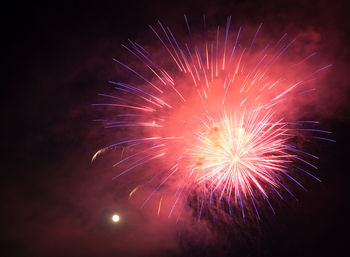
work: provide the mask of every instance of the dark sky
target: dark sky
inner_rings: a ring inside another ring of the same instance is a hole
[[[332,256],[345,256],[347,252],[349,182],[349,170],[348,165],[350,120],[349,116],[350,26],[349,15],[350,9],[346,1],[172,1],[121,1],[87,3],[83,2],[47,4],[7,2],[1,3],[2,64],[1,96],[2,137],[1,200],[1,256]],[[91,121],[97,116],[90,104],[96,101],[96,93],[102,93],[113,73],[112,58],[120,54],[120,44],[126,42],[127,38],[143,38],[148,24],[153,24],[159,19],[166,22],[172,27],[183,26],[184,12],[194,23],[200,22],[203,13],[212,18],[212,22],[225,22],[227,15],[232,15],[233,23],[267,24],[271,34],[281,30],[304,31],[311,27],[320,33],[323,55],[335,65],[329,79],[329,93],[338,97],[332,99],[334,108],[320,118],[325,127],[334,132],[335,144],[320,144],[316,150],[321,160],[318,165],[322,183],[311,182],[307,192],[298,193],[298,200],[281,204],[279,213],[266,218],[252,228],[246,224],[212,225],[177,225],[157,218],[133,205],[119,196],[128,189],[124,184],[111,181],[113,172],[103,160],[92,165],[89,161],[97,149],[108,142],[100,135],[101,130]],[[116,226],[108,221],[114,210],[127,217],[124,223]]]

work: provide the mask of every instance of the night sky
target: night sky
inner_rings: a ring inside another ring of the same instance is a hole
[[[145,256],[347,256],[349,223],[348,213],[349,195],[349,184],[350,78],[350,6],[343,1],[204,1],[122,1],[86,3],[80,2],[35,4],[31,3],[3,2],[1,9],[2,58],[1,103],[2,134],[1,203],[1,241],[0,256]],[[212,23],[224,24],[227,16],[232,14],[232,24],[258,24],[263,22],[269,33],[316,31],[319,36],[316,42],[302,42],[308,46],[315,46],[320,55],[334,65],[325,78],[327,82],[320,97],[319,106],[309,106],[320,111],[315,114],[325,128],[333,132],[334,144],[319,142],[314,149],[320,159],[317,172],[322,184],[305,177],[308,192],[296,191],[297,200],[293,199],[277,204],[276,215],[267,214],[256,224],[244,224],[237,222],[226,224],[206,222],[176,224],[169,220],[163,220],[131,203],[124,195],[131,190],[127,184],[111,180],[115,173],[107,156],[91,164],[91,157],[100,147],[109,144],[102,130],[93,120],[98,117],[98,112],[91,104],[97,102],[97,93],[102,93],[107,87],[107,81],[113,77],[115,66],[111,58],[122,55],[121,44],[132,38],[141,39],[149,34],[148,24],[155,24],[158,18],[173,27],[184,28],[183,13],[194,23],[200,23],[204,13]],[[123,217],[123,222],[114,225],[109,218],[116,212]]]

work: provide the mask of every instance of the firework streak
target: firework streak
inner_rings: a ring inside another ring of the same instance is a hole
[[[318,157],[299,149],[303,141],[313,139],[335,141],[326,137],[330,132],[313,128],[319,122],[295,119],[299,103],[297,99],[305,99],[315,89],[314,85],[317,75],[331,65],[311,69],[306,63],[316,54],[312,52],[300,58],[285,58],[296,39],[288,40],[285,33],[277,42],[262,44],[258,36],[261,29],[261,23],[250,35],[248,40],[242,36],[242,26],[231,32],[229,16],[223,30],[218,27],[213,31],[207,31],[204,19],[204,33],[195,37],[185,16],[190,43],[185,44],[176,39],[170,28],[159,22],[156,27],[149,26],[159,45],[153,55],[148,48],[129,39],[129,45],[122,45],[138,63],[133,65],[114,59],[118,66],[133,75],[128,83],[111,81],[115,94],[100,94],[110,101],[102,105],[117,113],[110,119],[99,119],[108,128],[116,128],[118,133],[117,142],[99,150],[92,159],[109,149],[122,149],[122,157],[118,159],[115,165],[120,170],[113,180],[128,173],[149,175],[149,179],[129,192],[131,197],[147,185],[153,185],[151,191],[145,195],[141,207],[151,203],[149,199],[156,199],[156,212],[158,216],[166,201],[169,207],[167,213],[168,217],[179,217],[186,206],[194,206],[199,219],[204,215],[213,217],[220,214],[233,215],[234,209],[244,218],[251,212],[260,219],[259,210],[264,202],[274,211],[270,199],[277,196],[283,199],[284,191],[294,196],[287,185],[292,184],[304,188],[296,177],[303,173],[319,180],[310,170],[317,169],[311,161]]]

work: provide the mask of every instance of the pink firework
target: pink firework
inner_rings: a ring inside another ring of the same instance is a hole
[[[211,209],[213,218],[216,212],[230,214],[232,205],[240,209],[243,215],[251,206],[259,218],[257,202],[265,202],[273,209],[269,200],[274,194],[282,198],[282,190],[292,194],[285,184],[288,180],[303,188],[302,184],[294,178],[295,171],[305,173],[318,180],[315,176],[306,171],[306,167],[317,169],[308,159],[317,159],[317,157],[298,148],[302,145],[300,137],[334,141],[314,133],[331,133],[313,128],[317,121],[300,121],[296,120],[300,100],[305,98],[315,90],[316,77],[319,72],[331,66],[327,65],[321,68],[314,68],[306,62],[316,54],[312,52],[301,58],[286,58],[288,51],[295,43],[295,39],[288,40],[286,34],[272,44],[259,41],[258,36],[261,24],[248,40],[242,36],[242,27],[235,32],[230,32],[230,16],[224,30],[206,31],[203,35],[193,36],[185,15],[185,19],[190,36],[190,44],[182,43],[176,39],[170,28],[158,22],[158,31],[150,25],[150,29],[158,40],[159,46],[148,47],[129,40],[130,46],[122,45],[138,62],[132,65],[113,59],[121,67],[135,76],[128,83],[113,81],[109,81],[117,93],[100,95],[111,99],[109,103],[95,105],[102,105],[117,111],[116,118],[98,121],[105,122],[107,128],[118,128],[118,139],[116,143],[100,149],[92,159],[109,149],[122,149],[122,157],[116,161],[115,167],[120,170],[114,179],[128,173],[137,171],[145,173],[150,178],[130,191],[130,197],[147,185],[153,188],[144,199],[141,207],[145,206],[152,199],[157,199],[156,210],[158,216],[164,206],[168,206],[167,216],[171,217],[176,211],[179,218],[190,198],[195,198],[198,206],[198,218],[202,215],[203,207]],[[157,49],[151,54],[152,47]]]

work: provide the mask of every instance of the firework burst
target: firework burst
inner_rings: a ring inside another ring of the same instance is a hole
[[[256,202],[262,199],[273,209],[269,200],[273,194],[282,198],[282,191],[291,192],[284,183],[286,178],[304,188],[292,175],[297,171],[305,173],[318,180],[312,173],[307,172],[304,166],[317,169],[308,159],[317,157],[299,149],[301,131],[303,137],[334,141],[329,138],[309,133],[331,133],[313,128],[317,121],[307,121],[289,120],[291,111],[289,109],[297,104],[296,97],[303,97],[315,90],[314,85],[317,74],[331,65],[311,70],[305,63],[316,54],[313,53],[291,62],[282,58],[294,43],[296,39],[288,40],[286,34],[274,43],[261,46],[261,42],[256,42],[262,26],[261,23],[248,41],[242,35],[241,26],[234,32],[230,32],[231,17],[228,17],[225,28],[221,31],[219,25],[215,31],[207,31],[195,40],[185,15],[185,19],[190,38],[190,44],[182,43],[176,39],[170,28],[158,21],[158,32],[152,25],[150,28],[160,44],[155,55],[136,42],[129,40],[129,46],[122,46],[143,65],[137,69],[119,60],[113,59],[119,66],[134,75],[137,80],[133,83],[110,81],[116,93],[100,95],[111,100],[108,104],[97,104],[118,110],[116,118],[96,120],[105,123],[107,128],[116,128],[120,131],[117,142],[101,149],[94,155],[93,160],[107,149],[122,148],[122,159],[118,158],[114,166],[119,168],[119,172],[113,179],[147,166],[142,172],[149,174],[150,179],[132,189],[129,195],[131,197],[147,184],[153,184],[155,188],[143,199],[142,208],[159,192],[156,211],[159,216],[166,195],[171,195],[166,202],[171,204],[167,213],[169,218],[177,211],[178,218],[191,197],[198,198],[198,217],[201,217],[204,206],[212,210],[213,218],[215,211],[232,215],[231,206],[239,207],[244,218],[246,209],[253,208],[259,218],[259,214]],[[165,185],[173,185],[164,190]]]

